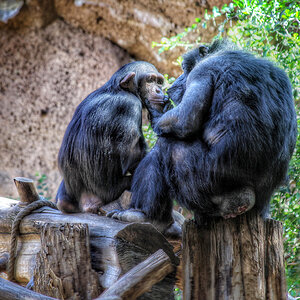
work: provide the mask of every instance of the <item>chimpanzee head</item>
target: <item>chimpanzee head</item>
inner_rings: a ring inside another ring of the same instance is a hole
[[[209,48],[205,46],[199,46],[199,47],[190,51],[186,54],[183,57],[183,61],[181,66],[183,71],[183,74],[179,76],[168,90],[168,95],[172,100],[175,104],[179,104],[181,101],[186,89],[186,80],[190,73],[196,65],[201,59],[208,54]]]
[[[168,95],[176,105],[180,103],[185,92],[186,86],[186,81],[190,73],[198,63],[202,60],[207,56],[213,54],[222,50],[223,49],[228,48],[228,45],[232,45],[228,41],[224,40],[216,40],[208,46],[201,45],[185,54],[183,57],[183,61],[181,66],[183,71],[183,74],[179,76],[168,90]]]
[[[126,75],[122,79],[119,83],[121,88],[130,92],[134,94],[139,98],[140,98],[143,105],[145,104],[145,101],[149,101],[153,105],[164,106],[164,94],[162,90],[162,86],[164,82],[164,78],[162,74],[160,74],[152,64],[145,62],[135,62],[127,65],[129,70]]]

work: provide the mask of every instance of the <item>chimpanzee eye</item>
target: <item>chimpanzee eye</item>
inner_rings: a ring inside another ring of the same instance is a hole
[[[159,85],[163,85],[164,81],[164,79],[160,78],[157,79],[157,84]]]
[[[148,83],[150,83],[156,81],[156,75],[154,74],[149,74],[148,76],[147,74],[146,81]]]

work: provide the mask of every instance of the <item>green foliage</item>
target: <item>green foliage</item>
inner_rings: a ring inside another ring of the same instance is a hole
[[[183,47],[186,50],[192,48],[201,41],[200,37],[192,42],[189,39],[189,33],[193,35],[200,29],[205,29],[211,25],[218,29],[218,33],[215,38],[227,37],[235,43],[245,49],[256,53],[264,57],[268,57],[277,63],[286,70],[294,88],[294,96],[297,100],[300,94],[300,34],[299,30],[300,24],[300,1],[280,0],[271,1],[267,0],[234,0],[229,5],[225,4],[221,9],[214,7],[211,13],[206,10],[203,18],[196,18],[194,24],[186,28],[184,32],[169,38],[163,37],[160,43],[153,42],[152,47],[159,47],[159,53],[179,47]],[[178,61],[179,65],[182,59],[182,57]]]
[[[143,134],[146,141],[150,149],[154,147],[155,143],[156,143],[157,137],[152,128],[150,124],[142,126]]]
[[[174,297],[175,295],[174,299],[177,300],[181,300],[183,298],[183,294],[181,290],[177,287],[174,289]]]
[[[242,48],[272,60],[286,71],[291,81],[293,88],[293,94],[297,104],[299,103],[300,91],[300,2],[288,0],[234,0],[229,5],[225,4],[221,9],[214,7],[211,12],[205,11],[204,16],[195,19],[195,23],[185,29],[184,32],[170,38],[163,37],[160,43],[153,42],[152,47],[159,47],[159,53],[182,46],[184,52],[201,42],[200,36],[195,40],[195,35],[202,30],[212,26],[218,30],[215,39],[226,37]],[[276,219],[282,221],[284,226],[284,243],[287,272],[287,280],[289,293],[294,296],[300,296],[299,288],[300,284],[299,260],[300,252],[299,231],[300,207],[299,203],[300,197],[300,136],[298,136],[296,149],[291,161],[289,171],[290,181],[288,186],[279,190],[273,197],[271,204],[272,216]],[[300,110],[297,106],[298,122],[298,127],[300,130],[300,123],[299,116]],[[178,65],[183,61],[181,57],[177,61]]]
[[[287,283],[289,287],[289,291],[292,296],[296,296],[296,291],[300,286],[299,266],[300,248],[299,232],[300,224],[300,134],[298,137],[295,152],[290,163],[289,174],[290,180],[288,186],[280,189],[273,197],[271,204],[272,217],[283,222],[284,226],[284,242],[287,277]],[[298,122],[298,130],[300,133],[300,117],[298,113],[297,124]]]
[[[155,143],[156,143],[157,137],[152,128],[150,124],[142,126],[142,128],[144,137],[150,149],[154,147]],[[174,77],[170,77],[170,79],[168,74],[164,74],[164,79],[165,77],[164,83],[163,90],[167,91],[168,89],[172,84],[175,80],[175,78]],[[174,103],[171,99],[171,103],[174,107],[175,105]]]
[[[38,183],[37,188],[38,194],[42,196],[48,200],[51,200],[51,198],[49,194],[48,187],[47,176],[45,174],[41,174],[38,172],[36,172],[35,176]]]
[[[234,0],[237,10],[237,16],[238,20],[236,24],[228,30],[228,36],[238,45],[255,52],[263,56],[268,57],[277,62],[286,70],[294,88],[294,97],[297,98],[300,96],[300,79],[299,75],[300,69],[300,37],[299,33],[300,21],[300,2],[298,1],[276,0],[272,1],[261,1],[257,0],[249,1]]]

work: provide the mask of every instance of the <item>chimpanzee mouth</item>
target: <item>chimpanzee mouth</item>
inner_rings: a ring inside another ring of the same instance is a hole
[[[160,98],[162,97],[158,98],[152,98],[148,100],[150,103],[157,104],[164,104],[164,98]]]

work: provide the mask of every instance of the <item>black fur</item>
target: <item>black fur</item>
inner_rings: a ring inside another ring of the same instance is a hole
[[[63,176],[63,180],[58,190],[56,200],[60,209],[65,212],[87,211],[96,212],[100,206],[117,199],[125,189],[130,189],[132,175],[140,161],[146,155],[146,146],[141,127],[142,123],[142,105],[149,93],[144,88],[147,74],[159,74],[154,66],[145,62],[133,62],[124,66],[117,71],[106,84],[92,93],[79,104],[70,123],[67,128],[58,156],[58,165]],[[158,89],[155,96],[163,98],[162,90]],[[129,78],[123,85],[124,78]]]
[[[183,65],[184,72],[167,92],[177,106],[163,114],[149,107],[153,128],[159,137],[156,145],[140,163],[134,175],[132,189],[133,194],[131,207],[142,210],[148,218],[168,223],[171,218],[172,200],[176,199],[180,204],[198,214],[213,216],[232,217],[253,207],[265,217],[269,215],[269,201],[274,190],[285,181],[288,166],[295,144],[297,132],[296,125],[296,116],[290,83],[284,71],[274,66],[270,61],[258,58],[241,50],[236,50],[229,43],[217,41],[207,48],[195,49],[184,56]]]

